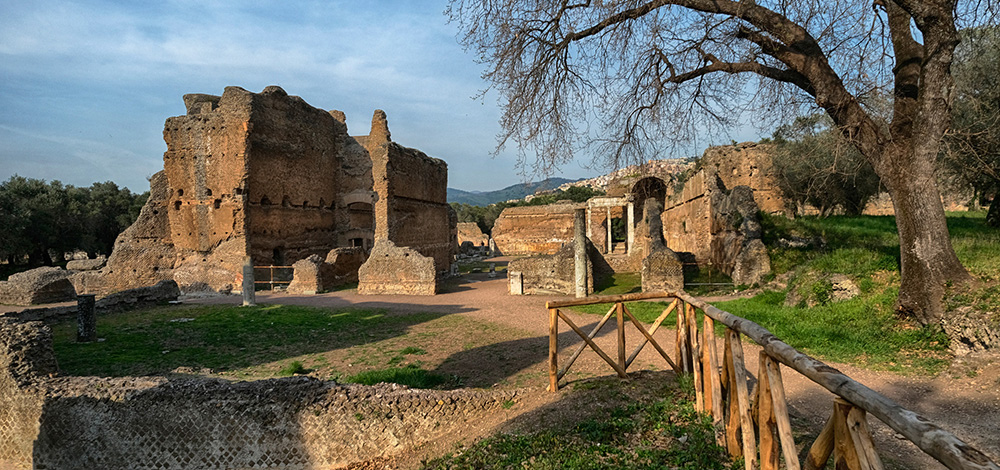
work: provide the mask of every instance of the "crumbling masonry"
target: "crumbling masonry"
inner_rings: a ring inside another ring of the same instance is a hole
[[[105,268],[73,278],[78,292],[105,294],[174,278],[183,290],[240,290],[244,258],[251,257],[254,264],[287,266],[313,255],[335,260],[329,253],[336,248],[358,247],[367,252],[380,240],[389,240],[433,259],[435,271],[447,271],[454,248],[446,198],[447,164],[391,141],[384,111],[375,111],[370,136],[349,137],[343,112],[320,110],[274,85],[255,94],[238,87],[227,87],[222,96],[196,94],[184,95],[187,114],[167,119],[164,130],[164,170],[152,177],[150,197],[136,223],[120,235]],[[380,282],[375,277],[360,282]]]

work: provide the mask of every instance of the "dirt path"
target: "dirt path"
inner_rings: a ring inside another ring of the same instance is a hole
[[[477,383],[502,387],[530,387],[542,395],[547,384],[548,319],[545,301],[566,298],[553,296],[511,296],[506,293],[506,279],[490,279],[484,274],[472,274],[449,286],[443,294],[428,297],[410,296],[359,296],[352,290],[309,296],[298,296],[283,294],[258,294],[257,302],[316,306],[385,309],[394,314],[421,312],[461,315],[471,319],[499,324],[519,333],[517,338],[489,346],[465,350],[453,355],[440,369],[445,372],[478,377]],[[906,377],[887,372],[874,372],[843,364],[829,363],[861,383],[881,393],[954,433],[995,460],[1000,462],[1000,360],[981,359],[956,363],[950,370],[935,377]],[[785,367],[784,381],[792,415],[813,434],[821,429],[832,409],[832,394]],[[943,467],[875,418],[870,418],[877,446],[890,468],[937,469]],[[611,368],[587,348],[567,376],[569,382],[583,378],[613,374]],[[646,347],[629,370],[663,370],[669,367],[652,347]],[[563,323],[560,327],[560,360],[563,364],[581,341]],[[594,342],[611,354],[615,349],[614,326],[607,325]],[[581,329],[589,332],[599,319],[596,315],[569,315]],[[759,348],[748,343],[745,347],[749,373],[755,374]],[[663,330],[655,335],[669,354],[673,352],[673,330]],[[239,301],[234,296],[190,300],[199,303],[229,303]],[[627,351],[643,338],[633,327],[626,334]]]

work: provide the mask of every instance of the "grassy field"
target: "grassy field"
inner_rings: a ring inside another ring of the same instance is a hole
[[[793,220],[765,215],[763,222],[774,273],[788,287],[763,292],[753,297],[714,303],[720,308],[758,323],[794,347],[826,360],[850,363],[874,369],[889,370],[907,374],[935,374],[949,364],[948,339],[937,327],[921,327],[895,317],[893,308],[899,285],[899,247],[894,218],[890,216],[832,217],[825,218],[801,217]],[[947,299],[950,309],[969,304],[985,310],[1000,312],[1000,232],[985,226],[985,214],[980,211],[948,214],[948,223],[953,245],[961,261],[980,282],[972,288],[951,292]],[[859,287],[860,295],[852,299],[836,302],[831,299],[833,275],[843,275]],[[637,291],[639,280],[635,275],[618,275],[598,293],[602,295],[613,295]],[[652,322],[665,307],[665,303],[634,302],[630,310],[645,322]],[[779,247],[779,238],[824,239],[819,246],[788,248]],[[577,308],[583,312],[603,315],[611,305],[596,305]],[[675,323],[672,315],[664,323],[669,327]]]
[[[395,382],[422,388],[454,388],[471,379],[439,372],[456,353],[515,338],[519,333],[505,330],[494,324],[469,320],[461,316],[430,313],[395,315],[379,310],[327,309],[277,305],[251,307],[197,305],[163,307],[150,310],[103,315],[98,318],[99,343],[75,343],[75,322],[64,322],[53,326],[54,347],[61,369],[71,375],[130,376],[176,373],[207,375],[239,380],[261,379],[307,373],[320,378],[359,383]]]

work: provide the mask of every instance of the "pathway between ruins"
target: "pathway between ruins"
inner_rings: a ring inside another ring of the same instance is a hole
[[[503,374],[524,374],[535,378],[526,384],[542,395],[547,384],[548,316],[544,306],[546,301],[567,298],[558,296],[508,296],[505,278],[491,279],[485,274],[471,274],[436,296],[359,295],[353,290],[306,296],[297,296],[280,293],[257,293],[258,303],[290,304],[325,307],[344,307],[384,309],[397,314],[417,312],[438,312],[464,316],[477,320],[491,322],[525,332],[525,339],[511,342],[508,354],[520,370],[506,370]],[[1000,461],[1000,365],[995,357],[990,365],[983,361],[973,366],[959,364],[936,377],[908,377],[880,371],[871,371],[843,364],[828,363],[856,380],[931,420],[987,454],[996,461]],[[784,374],[786,391],[792,415],[817,432],[830,414],[832,394],[790,370]],[[923,469],[945,468],[875,418],[870,418],[877,447],[886,459],[894,460],[905,468]],[[588,349],[572,367],[577,376],[614,375],[612,369]],[[647,347],[630,368],[630,372],[643,369],[665,370],[669,368],[651,347]],[[561,361],[581,342],[564,324],[560,326]],[[609,323],[594,342],[609,351],[614,349],[614,322]],[[570,315],[583,331],[589,331],[600,318],[595,315]],[[667,352],[673,352],[673,330],[664,329],[655,335]],[[187,302],[208,303],[236,303],[241,299],[233,296],[191,299]],[[627,329],[626,344],[634,345],[641,341],[641,334],[634,329]],[[759,347],[745,342],[746,358],[757,358]],[[756,360],[748,362],[749,372],[756,375]],[[468,362],[489,365],[490,360]]]

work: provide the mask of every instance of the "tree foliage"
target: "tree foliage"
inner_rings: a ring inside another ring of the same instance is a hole
[[[1000,26],[967,29],[961,32],[963,40],[956,50],[954,73],[956,84],[956,96],[952,111],[953,127],[947,136],[940,160],[945,173],[955,185],[972,188],[978,197],[992,200],[987,220],[993,227],[1000,227],[1000,73]]]
[[[776,147],[774,162],[779,184],[784,194],[798,205],[807,203],[817,208],[824,217],[839,207],[849,215],[860,215],[870,198],[879,192],[880,180],[867,160],[832,127],[832,121],[824,114],[815,114],[810,116],[798,117],[790,124],[779,126],[773,136]]]
[[[79,188],[56,181],[49,182],[15,175],[0,185],[0,258],[12,264],[18,263],[26,257],[31,265],[49,264],[53,262],[48,255],[50,250],[60,253],[80,249],[93,255],[110,253],[117,235],[135,221],[149,193],[134,194],[126,188],[119,188],[114,182],[95,183],[88,188]]]
[[[935,175],[942,138],[950,126],[953,85],[951,70],[959,27],[996,23],[998,3],[969,0],[784,1],[778,0],[451,0],[446,14],[461,27],[460,41],[481,59],[489,86],[499,93],[502,107],[500,146],[516,144],[524,163],[534,154],[534,169],[544,171],[568,162],[580,149],[594,149],[597,160],[617,167],[660,155],[665,147],[733,126],[744,110],[756,110],[758,123],[784,122],[804,108],[825,110],[845,139],[870,163],[893,199],[900,238],[901,281],[898,312],[929,324],[943,317],[943,285],[970,279],[951,246]],[[871,97],[893,96],[889,111]]]

